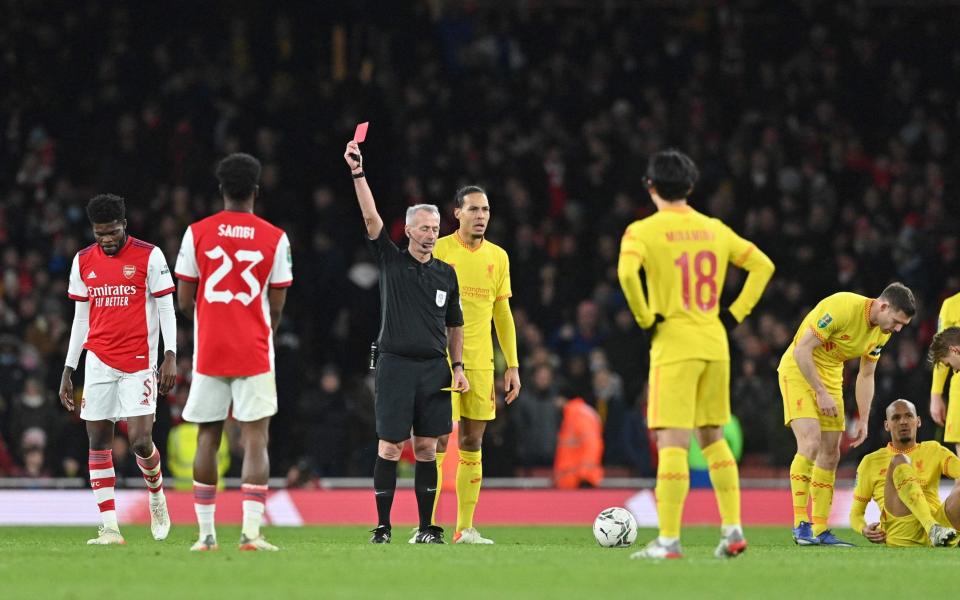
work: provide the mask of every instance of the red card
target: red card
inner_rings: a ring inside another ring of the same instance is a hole
[[[360,143],[364,142],[367,133],[369,122],[364,122],[357,125],[353,139],[354,142]]]

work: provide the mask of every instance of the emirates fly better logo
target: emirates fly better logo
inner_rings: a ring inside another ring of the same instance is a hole
[[[103,285],[105,286],[88,287],[88,295],[92,302],[94,307],[109,307],[128,306],[130,297],[136,295],[137,291],[137,287],[133,285]]]

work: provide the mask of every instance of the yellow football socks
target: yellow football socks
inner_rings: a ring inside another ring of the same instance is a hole
[[[664,538],[679,538],[684,504],[690,487],[688,456],[688,450],[677,447],[667,447],[659,450],[659,461],[655,491],[659,521],[660,536]]]
[[[790,467],[790,486],[793,498],[794,528],[798,527],[802,521],[809,521],[807,508],[808,504],[812,471],[814,466],[813,461],[798,453],[794,457]]]
[[[456,486],[458,506],[456,532],[473,527],[473,519],[482,481],[482,473],[481,450],[471,451],[460,449],[459,454],[460,458],[456,474]]]
[[[911,464],[904,463],[897,465],[893,473],[893,480],[898,496],[901,500],[922,525],[925,531],[929,533],[931,527],[936,522],[931,513],[929,504],[926,500],[923,489],[915,469]]]
[[[442,490],[443,482],[443,472],[442,467],[446,452],[436,452],[437,480],[436,492],[431,520],[431,524],[435,525],[437,524],[436,517],[437,509]]]
[[[710,480],[714,490],[721,519],[722,526],[740,525],[740,493],[738,467],[735,459],[726,440],[722,439],[702,449],[703,454],[708,464]]]
[[[810,485],[811,511],[813,535],[817,536],[828,529],[828,520],[831,510],[835,479],[835,471],[823,469],[815,465],[812,470],[812,476]]]

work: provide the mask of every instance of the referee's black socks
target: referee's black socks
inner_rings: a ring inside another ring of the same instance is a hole
[[[436,460],[429,461],[417,461],[415,468],[415,489],[420,523],[419,528],[422,531],[431,525],[432,515],[434,503],[437,492],[437,471]]]
[[[374,471],[374,487],[378,517],[378,525],[383,525],[389,528],[391,527],[390,515],[396,487],[398,461],[387,460],[377,455]],[[436,487],[436,473],[434,473],[434,487]]]

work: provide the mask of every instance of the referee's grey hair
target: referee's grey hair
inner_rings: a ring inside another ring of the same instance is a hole
[[[440,220],[440,213],[438,208],[436,205],[428,204],[417,204],[407,208],[405,221],[406,225],[411,225],[415,214],[419,211],[424,211],[433,214]]]

